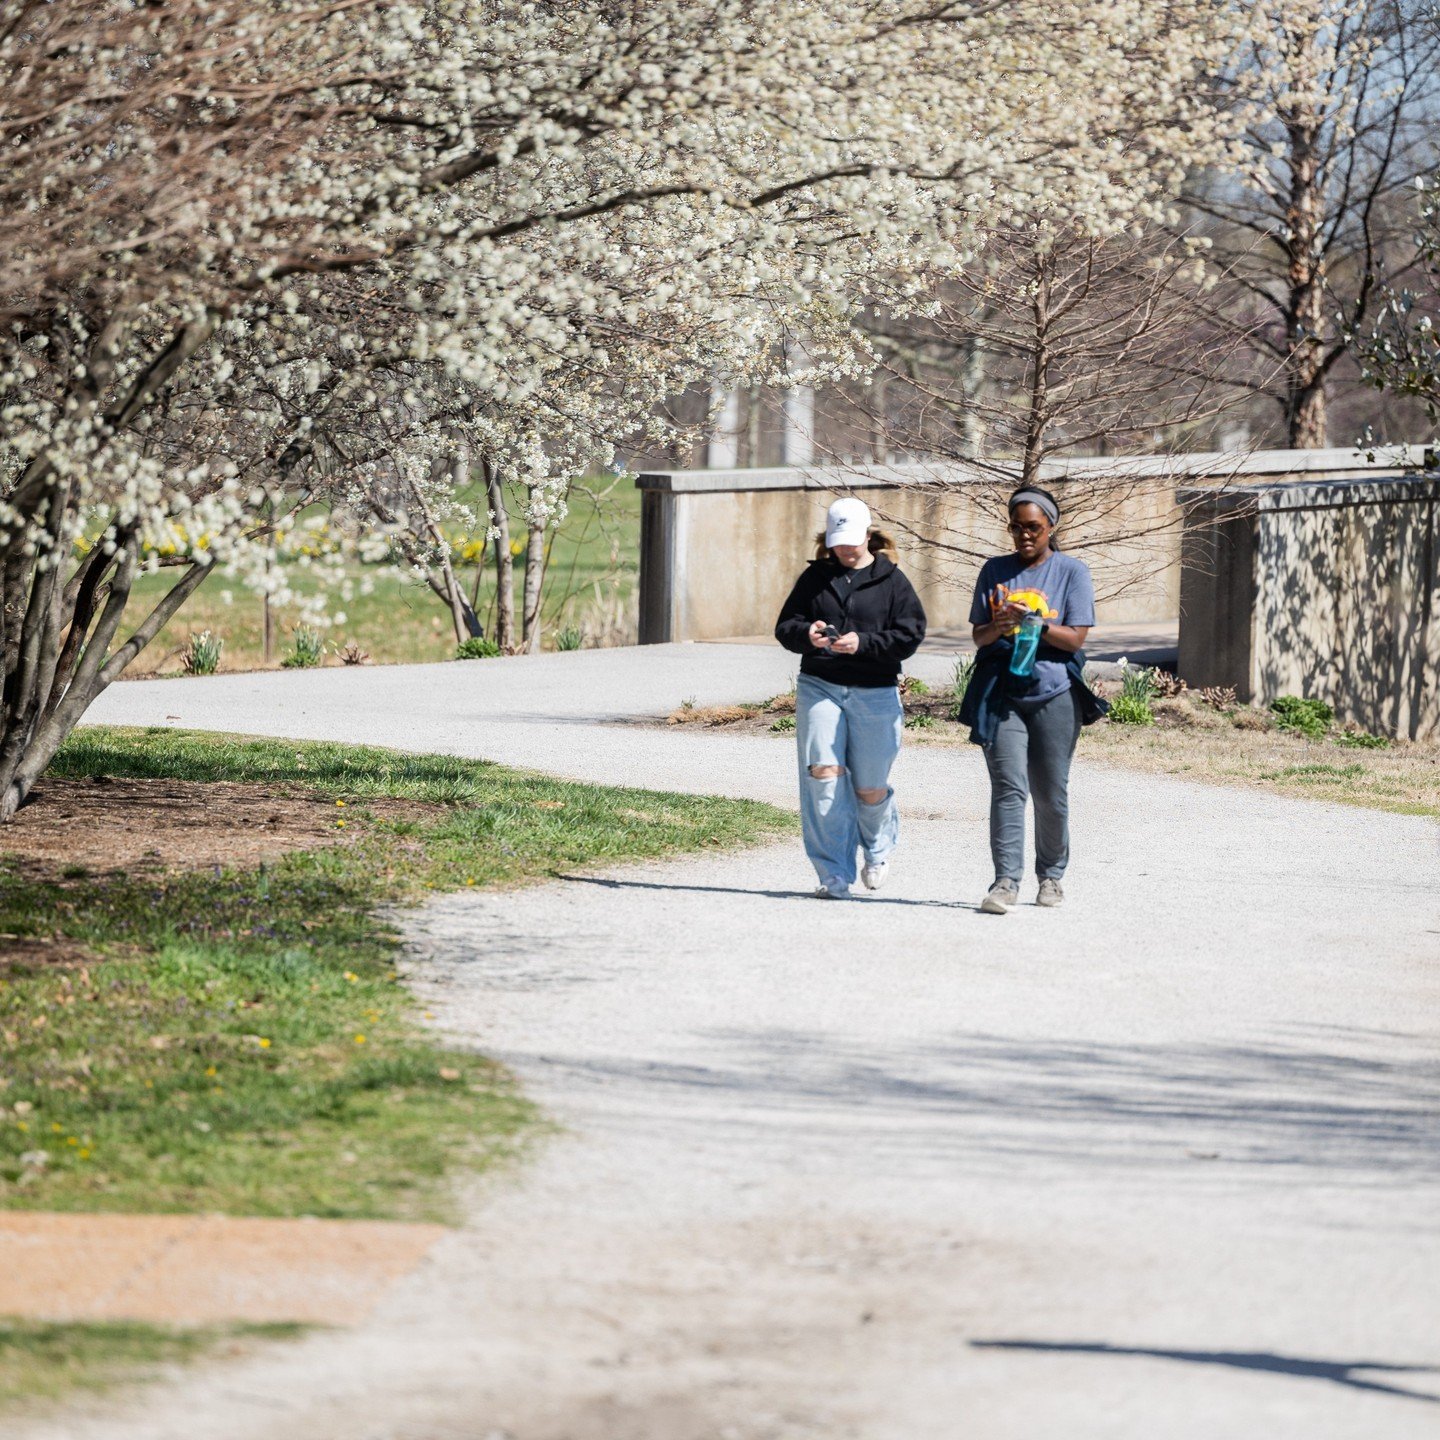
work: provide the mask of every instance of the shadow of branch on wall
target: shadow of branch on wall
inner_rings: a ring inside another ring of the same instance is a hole
[[[1257,520],[1257,568],[1262,578],[1255,617],[1260,643],[1257,680],[1265,699],[1288,693],[1313,695],[1331,702],[1342,720],[1351,719],[1381,733],[1414,738],[1434,715],[1433,671],[1426,664],[1433,579],[1434,505],[1422,502],[1417,491],[1416,503],[1329,503],[1265,512]]]

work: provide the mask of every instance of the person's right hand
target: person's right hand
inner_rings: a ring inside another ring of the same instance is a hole
[[[826,622],[816,619],[809,628],[808,637],[812,647],[823,649],[829,649],[833,642],[831,638],[824,635]]]
[[[1007,603],[996,611],[993,616],[994,623],[1002,627],[1002,631],[1007,631],[1022,624],[1024,619],[1030,612],[1027,606],[1016,603]]]

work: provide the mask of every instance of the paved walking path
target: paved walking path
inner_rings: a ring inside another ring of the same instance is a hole
[[[283,1440],[974,1440],[1419,1440],[1440,1430],[1440,1046],[1440,856],[1433,822],[1083,767],[1077,773],[1075,862],[1066,909],[978,916],[986,875],[983,772],[973,752],[910,749],[898,770],[906,831],[892,889],[845,906],[811,901],[798,842],[578,876],[515,893],[447,896],[412,917],[409,975],[447,1032],[509,1062],[564,1129],[522,1167],[476,1188],[469,1227],[444,1239],[359,1330],[314,1337],[235,1367],[199,1371],[124,1408],[21,1430],[27,1440],[168,1440],[254,1436]],[[94,718],[389,743],[527,763],[568,775],[791,801],[793,756],[780,739],[666,732],[616,722],[678,703],[760,698],[788,680],[790,657],[743,647],[681,646],[455,666],[115,686]]]

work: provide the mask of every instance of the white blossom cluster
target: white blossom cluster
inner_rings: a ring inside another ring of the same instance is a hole
[[[218,564],[283,599],[287,566],[339,564],[282,542],[317,507],[348,516],[349,543],[383,544],[385,530],[456,512],[457,454],[471,455],[529,491],[532,522],[557,515],[569,480],[636,432],[664,439],[657,403],[689,386],[784,376],[782,356],[804,352],[813,377],[860,372],[870,362],[851,325],[881,276],[892,298],[908,276],[963,261],[987,226],[1055,204],[1100,232],[1129,225],[1223,137],[1204,79],[1226,67],[1244,22],[1243,7],[1143,0],[623,0],[356,0],[321,6],[302,0],[185,0],[143,8],[124,0],[26,0],[0,35],[0,255],[0,546],[16,577],[5,597],[7,665],[18,666],[25,620],[41,602],[61,635],[86,594],[121,596],[137,566],[178,565],[187,585]],[[68,578],[47,590],[38,577],[58,565]]]
[[[1364,379],[1375,386],[1422,399],[1432,424],[1440,423],[1440,177],[1416,179],[1417,241],[1420,262],[1408,286],[1387,288],[1376,318],[1365,335],[1357,337]]]

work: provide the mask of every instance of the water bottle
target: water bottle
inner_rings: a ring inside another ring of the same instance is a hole
[[[1041,616],[1032,612],[1026,615],[1014,637],[1012,654],[1009,666],[1009,674],[1021,678],[1029,678],[1033,673],[1043,623]]]

